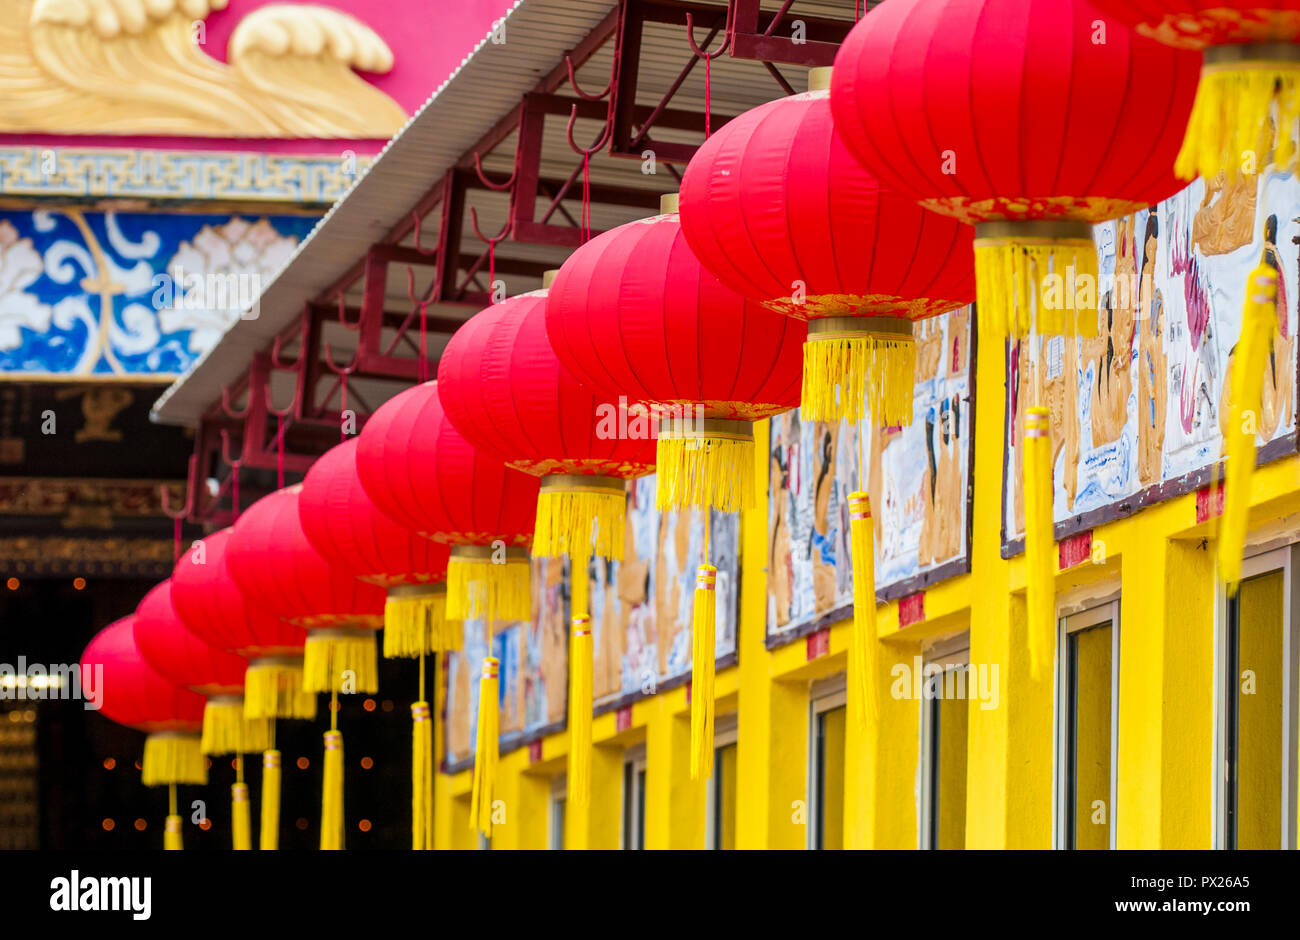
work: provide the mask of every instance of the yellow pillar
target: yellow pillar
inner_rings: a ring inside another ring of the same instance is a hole
[[[912,697],[910,680],[906,694],[894,697],[894,666],[902,662],[910,673],[921,650],[920,642],[898,640],[879,644],[877,675],[880,693],[876,718],[859,721],[856,684],[847,683],[847,724],[845,746],[844,848],[853,849],[889,848],[910,849],[917,848],[917,810],[916,787],[920,704]]]
[[[1212,545],[1199,539],[1166,540],[1167,522],[1187,515],[1186,498],[1146,510],[1145,525],[1134,527],[1129,562],[1123,565],[1120,634],[1119,725],[1116,822],[1118,848],[1208,848],[1212,845],[1214,638],[1215,572]]]
[[[620,849],[622,802],[622,770],[625,744],[608,742],[614,732],[615,716],[612,712],[596,717],[593,727],[590,800],[586,806],[579,806],[570,801],[566,802],[565,819],[565,846],[569,849]]]
[[[986,343],[976,358],[976,440],[973,475],[976,482],[973,499],[970,660],[973,667],[999,668],[999,707],[986,710],[976,698],[969,699],[969,746],[967,796],[967,848],[1050,848],[1052,827],[1053,705],[1053,670],[1047,667],[1036,682],[1030,675],[1022,556],[1013,562],[1001,558],[1003,452],[1006,409],[1006,362],[1000,344]]]
[[[647,849],[705,849],[707,797],[706,782],[690,780],[690,716],[683,687],[656,696],[649,701],[646,741],[645,841]]]

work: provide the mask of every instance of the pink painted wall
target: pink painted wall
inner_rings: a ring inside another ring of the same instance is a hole
[[[316,4],[348,12],[373,28],[393,50],[395,64],[389,74],[364,76],[398,102],[409,113],[413,113],[451,73],[475,45],[488,33],[493,22],[513,7],[513,0],[317,0]],[[104,135],[32,135],[0,134],[0,145],[139,147],[202,150],[250,150],[279,153],[332,154],[348,148],[362,154],[374,154],[385,141],[257,140],[176,137],[169,138]],[[227,9],[208,16],[205,51],[224,62],[228,39],[241,18],[257,8],[286,0],[231,0]]]

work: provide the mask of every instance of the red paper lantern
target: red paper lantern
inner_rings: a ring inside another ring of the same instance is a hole
[[[531,615],[526,546],[532,539],[539,482],[535,478],[506,466],[504,462],[470,445],[445,416],[434,381],[404,391],[379,407],[367,421],[359,439],[356,460],[360,482],[379,510],[419,534],[452,546],[448,569],[447,617],[456,621],[486,615],[491,619],[525,619]]]
[[[247,602],[229,570],[227,554],[234,529],[224,528],[195,541],[176,564],[171,581],[171,596],[176,612],[193,633],[214,646],[250,660],[245,676],[244,705],[249,720],[276,717],[310,719],[316,715],[316,697],[301,691],[302,659],[307,631]]]
[[[973,227],[920,208],[912,199],[894,193],[858,163],[834,129],[829,98],[829,68],[810,72],[810,92],[770,101],[728,122],[702,145],[686,169],[680,194],[682,230],[698,260],[730,288],[787,316],[811,320],[804,350],[802,412],[809,420],[859,420],[863,413],[864,386],[868,413],[886,427],[911,423],[915,354],[910,321],[937,315],[974,301]]]
[[[245,719],[244,688],[247,660],[207,642],[189,629],[175,607],[173,583],[169,578],[153,588],[137,607],[134,628],[137,646],[147,662],[168,680],[205,696],[201,745],[202,753],[210,755],[261,751],[270,747],[271,727],[269,718]]]
[[[332,691],[377,692],[377,662],[373,631],[383,626],[384,588],[358,580],[352,570],[324,559],[305,536],[299,517],[300,484],[269,494],[250,506],[237,520],[227,551],[227,565],[248,602],[307,630],[303,669],[303,689],[309,692]]]
[[[556,357],[546,333],[547,289],[510,298],[475,315],[453,335],[441,358],[438,375],[439,397],[452,424],[475,446],[505,460],[508,466],[542,478],[533,553],[544,557],[565,554],[583,562],[592,551],[594,531],[596,554],[606,558],[622,558],[626,479],[654,472],[655,443],[649,435],[638,439],[619,433],[619,408],[569,374]]]
[[[135,639],[135,616],[129,616],[111,624],[96,635],[85,648],[79,666],[83,694],[107,719],[147,733],[142,769],[143,782],[148,786],[185,783],[206,784],[206,766],[198,744],[205,700],[201,695],[170,682],[149,665],[141,654]]]
[[[1098,7],[1143,35],[1174,47],[1204,51],[1201,79],[1187,133],[1175,167],[1179,176],[1187,180],[1199,175],[1212,179],[1222,172],[1230,178],[1254,174],[1269,161],[1270,150],[1280,170],[1297,171],[1297,123],[1300,119],[1300,0],[1093,0]]]
[[[560,269],[548,297],[547,332],[561,364],[580,381],[610,396],[621,396],[659,409],[657,465],[658,499],[661,508],[710,507],[732,512],[753,503],[753,423],[799,405],[802,344],[808,332],[806,323],[778,314],[730,290],[700,264],[683,237],[674,197],[667,198],[665,214],[608,230],[576,250]]]
[[[449,549],[402,526],[381,512],[364,490],[357,473],[357,438],[352,438],[328,450],[307,472],[299,498],[299,514],[304,534],[318,552],[331,563],[349,570],[364,582],[386,588],[387,598],[384,610],[385,655],[408,657],[461,646],[459,624],[445,621],[445,586]]]
[[[850,150],[887,185],[935,211],[978,225],[975,243],[979,328],[988,334],[1024,336],[1034,328],[1043,333],[1095,332],[1098,271],[1090,224],[1116,218],[1166,198],[1179,188],[1171,169],[1194,96],[1196,57],[1132,34],[1085,0],[891,0],[874,8],[855,27],[839,51],[830,91],[835,124]]]

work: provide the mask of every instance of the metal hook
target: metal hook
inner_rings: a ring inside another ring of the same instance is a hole
[[[499,234],[493,237],[487,237],[482,234],[478,220],[477,211],[475,207],[471,207],[471,219],[473,230],[476,236],[491,248],[495,248],[498,243],[506,239],[509,235],[513,225],[513,219],[508,218],[503,228]]]
[[[223,412],[230,418],[237,421],[241,421],[247,418],[251,409],[251,400],[242,411],[238,411],[231,407],[230,402],[229,388],[224,385],[221,388],[221,404]]]
[[[564,56],[569,82],[574,92],[579,98],[589,101],[596,101],[604,99],[612,91],[616,75],[615,69],[611,67],[611,76],[605,88],[597,94],[591,94],[584,91],[579,85],[576,79],[575,72],[570,53],[566,52]]]
[[[408,287],[408,296],[413,306],[424,306],[430,303],[433,298],[438,285],[435,277],[431,281],[425,297],[419,298],[415,297],[414,284],[414,277],[413,270],[409,265],[406,268]]]
[[[416,210],[413,209],[411,214],[414,221],[413,236],[415,250],[422,255],[429,256],[436,254],[437,248],[426,250],[421,247],[422,219]]]
[[[354,331],[359,329],[361,317],[359,313],[356,323],[350,323],[347,318],[345,300],[342,291],[338,292],[338,312],[340,324],[346,329]]]
[[[700,58],[707,60],[712,60],[717,58],[727,50],[731,43],[731,33],[729,28],[724,28],[724,41],[718,49],[712,52],[705,52],[697,45],[694,35],[694,23],[692,13],[686,12],[686,25],[689,45],[695,55]],[[730,19],[730,3],[727,11],[728,23]]]
[[[270,355],[270,362],[273,369],[280,371],[297,371],[302,359],[301,354],[292,363],[286,364],[281,358],[281,354],[283,339],[283,335],[277,335],[274,340]]]
[[[268,412],[280,418],[287,418],[297,402],[298,395],[298,391],[296,383],[289,404],[283,409],[278,409],[274,407],[271,398],[270,382],[268,380],[266,388],[266,406]]]
[[[327,367],[333,372],[341,376],[351,375],[358,368],[360,348],[356,351],[350,364],[346,366],[341,366],[336,363],[329,342],[325,340],[323,348],[324,356]]]
[[[243,459],[232,460],[229,453],[230,435],[229,429],[221,429],[220,434],[222,443],[221,450],[223,461],[237,472],[242,465]]]
[[[589,148],[581,148],[574,142],[573,131],[577,115],[577,104],[571,106],[571,113],[565,130],[569,145],[576,154],[589,158],[605,146],[611,134],[612,122],[607,119],[604,125],[601,136],[595,145]]]
[[[512,189],[516,180],[518,172],[518,164],[517,161],[508,180],[504,183],[495,183],[491,181],[484,175],[479,154],[475,151],[474,158],[475,170],[479,180],[485,187],[493,191],[500,192],[508,191]]]
[[[182,508],[179,512],[172,512],[171,507],[169,489],[166,484],[159,484],[160,504],[163,514],[174,520],[182,520],[191,515],[195,508],[195,495],[189,487],[189,481],[193,476],[193,472],[196,466],[196,457],[192,454],[189,459],[185,498]]]

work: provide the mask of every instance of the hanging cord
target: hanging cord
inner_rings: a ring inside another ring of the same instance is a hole
[[[284,435],[284,415],[277,413],[277,429],[276,433],[277,441],[277,489],[283,489],[285,484],[285,458]]]
[[[182,530],[181,517],[178,516],[173,519],[173,553],[174,565],[179,562],[182,551]]]
[[[422,385],[428,381],[427,338],[427,304],[421,301],[419,311],[419,380]],[[421,659],[421,670],[423,673],[423,663]],[[423,692],[420,699],[423,700]],[[494,263],[494,253],[492,259]]]

